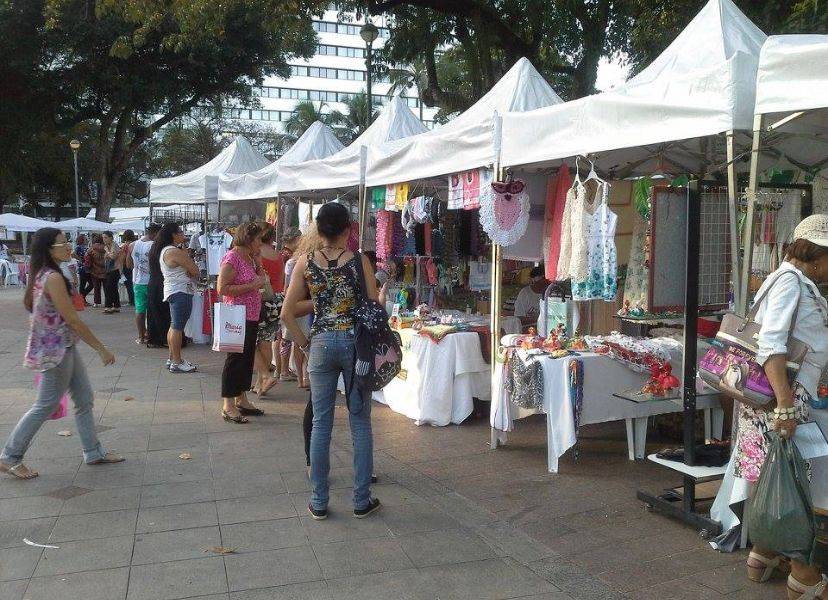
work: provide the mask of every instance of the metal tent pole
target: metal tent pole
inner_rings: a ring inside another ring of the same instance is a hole
[[[743,256],[740,287],[741,293],[740,302],[737,306],[737,313],[744,315],[747,311],[750,279],[753,254],[753,236],[755,220],[756,194],[758,187],[758,176],[761,134],[763,119],[763,115],[757,113],[754,118],[748,189],[746,194],[747,204],[747,210],[742,240],[743,250]]]
[[[729,130],[726,135],[727,172],[728,188],[728,211],[730,223],[731,269],[731,278],[734,297],[734,305],[738,308],[742,303],[741,297],[744,292],[741,288],[740,280],[741,278],[738,229],[738,185],[734,158],[735,154],[735,131]]]

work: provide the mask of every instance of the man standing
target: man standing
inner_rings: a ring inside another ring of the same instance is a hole
[[[539,266],[533,268],[530,273],[530,284],[521,289],[516,298],[514,306],[514,316],[520,318],[523,327],[536,327],[540,309],[540,302],[549,283],[544,277],[544,271],[543,267]]]
[[[149,265],[149,252],[160,228],[158,224],[153,223],[147,226],[145,235],[138,240],[131,243],[126,253],[127,266],[132,269],[134,295],[135,299],[135,316],[138,335],[135,343],[140,344],[146,343],[147,290],[150,276]]]

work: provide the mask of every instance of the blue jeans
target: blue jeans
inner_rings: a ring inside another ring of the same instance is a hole
[[[339,376],[343,375],[347,388],[353,374],[354,352],[354,338],[352,332],[332,331],[315,334],[311,341],[308,363],[313,409],[313,423],[311,435],[310,450],[312,493],[311,502],[314,509],[323,510],[327,508],[329,497],[330,445]],[[370,502],[370,486],[373,467],[373,442],[370,416],[371,412],[371,396],[364,399],[361,392],[355,388],[351,391],[349,417],[353,448],[354,491],[353,496],[353,507],[358,510],[366,508]]]
[[[95,428],[93,412],[93,391],[87,373],[75,346],[66,349],[65,356],[59,365],[42,373],[42,378],[35,403],[19,421],[10,435],[0,456],[0,461],[13,465],[21,462],[34,437],[42,425],[57,408],[64,393],[70,392],[75,408],[75,420],[83,451],[84,460],[88,463],[104,457],[106,452],[98,440]]]

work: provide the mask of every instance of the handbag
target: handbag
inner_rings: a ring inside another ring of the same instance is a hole
[[[242,305],[215,303],[214,308],[214,336],[212,350],[220,352],[242,353],[244,349],[244,343],[246,331],[246,307]]]
[[[266,302],[272,302],[274,298],[275,294],[271,283],[269,278],[269,276],[264,284],[262,291],[262,300]]]
[[[61,397],[58,405],[53,412],[48,418],[50,420],[58,420],[68,415],[69,392],[67,390]],[[42,373],[36,373],[34,376],[34,384],[36,389],[39,388],[42,381]]]
[[[80,312],[85,310],[85,301],[83,296],[79,293],[73,293],[72,296],[73,307],[74,307],[76,311]]]
[[[764,370],[756,361],[758,350],[758,340],[761,328],[754,320],[762,302],[781,277],[788,273],[799,279],[795,272],[780,273],[768,286],[745,317],[730,312],[724,316],[720,329],[708,350],[700,362],[698,373],[704,382],[739,402],[757,408],[767,408],[775,399],[775,394]],[[797,320],[799,299],[797,305],[792,316],[787,346],[787,365],[790,372],[796,374],[810,349],[806,344],[791,335]]]

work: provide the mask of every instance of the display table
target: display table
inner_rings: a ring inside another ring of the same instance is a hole
[[[490,367],[483,358],[479,334],[472,332],[462,332],[450,334],[437,343],[410,330],[402,330],[403,349],[402,372],[381,391],[374,394],[374,400],[387,405],[393,410],[414,420],[418,425],[427,424],[442,426],[461,423],[473,413],[473,398],[488,401],[491,396]]]
[[[198,290],[193,297],[193,306],[191,314],[184,331],[185,336],[192,339],[194,344],[211,344],[211,336],[203,334],[204,293]]]
[[[571,361],[577,359],[583,361],[583,399],[580,425],[585,425],[624,420],[627,428],[628,455],[631,460],[644,458],[648,420],[650,416],[683,411],[681,401],[669,400],[645,402],[633,402],[612,396],[615,391],[642,387],[648,379],[646,375],[634,371],[607,356],[591,353],[581,353],[580,355],[554,359],[547,355],[534,357],[542,366],[544,391],[543,408],[539,410],[521,408],[510,401],[503,389],[504,364],[497,361],[492,382],[492,403],[490,421],[492,429],[492,449],[507,442],[507,433],[514,429],[514,420],[524,418],[532,414],[545,413],[547,418],[548,472],[558,472],[558,460],[577,442],[572,403],[569,392],[569,368]],[[723,425],[723,413],[717,395],[698,396],[697,407],[705,411],[705,436],[721,437]]]

